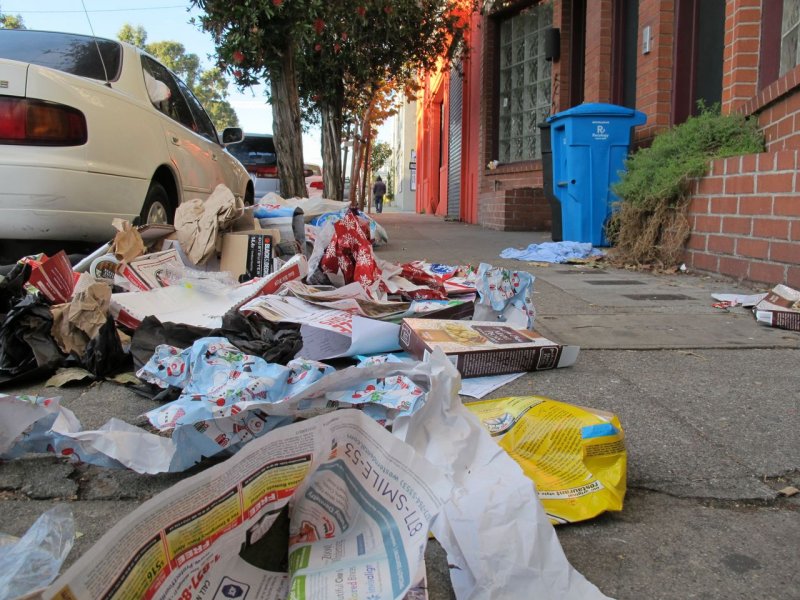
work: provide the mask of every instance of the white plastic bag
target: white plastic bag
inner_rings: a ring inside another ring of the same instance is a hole
[[[10,600],[46,587],[56,578],[63,562],[71,549],[75,538],[74,519],[68,505],[60,504],[49,510],[39,517],[21,539],[15,541],[9,536],[0,536],[0,600]]]

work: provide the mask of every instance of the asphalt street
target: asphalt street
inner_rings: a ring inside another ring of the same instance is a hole
[[[501,250],[550,240],[548,232],[498,232],[428,216],[385,212],[377,218],[387,228],[390,244],[377,250],[379,257],[395,262],[422,259],[445,263],[476,264],[483,262],[531,272],[535,277],[536,328],[552,340],[582,346],[577,362],[571,368],[530,373],[493,393],[492,397],[533,394],[617,413],[625,430],[628,456],[628,492],[623,510],[556,530],[571,563],[608,596],[623,599],[707,599],[800,598],[800,517],[800,495],[785,497],[778,492],[790,486],[800,487],[800,333],[760,326],[749,312],[741,307],[724,310],[712,307],[714,292],[754,293],[763,289],[703,274],[685,273],[666,275],[617,269],[604,265],[545,265],[499,259]],[[123,515],[188,474],[148,476],[64,463],[55,458],[38,456],[0,464],[0,531],[20,536],[46,508],[56,502],[70,501],[81,533],[66,563],[71,564]],[[43,389],[41,383],[3,392],[59,394],[88,430],[114,417],[133,422],[154,403],[110,382],[57,390]],[[431,545],[428,563],[432,599],[451,597],[446,560],[435,543]]]

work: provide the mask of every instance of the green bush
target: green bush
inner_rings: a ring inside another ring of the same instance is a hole
[[[721,115],[718,105],[708,109],[701,105],[700,115],[690,118],[684,123],[657,135],[650,147],[639,149],[626,161],[627,171],[613,188],[620,200],[606,227],[607,236],[614,246],[612,261],[626,265],[648,265],[663,269],[671,269],[677,266],[683,258],[685,244],[691,233],[690,224],[686,214],[690,178],[704,176],[712,159],[762,152],[764,148],[763,135],[758,131],[756,122],[741,115]]]
[[[646,210],[654,210],[660,205],[677,206],[687,193],[689,179],[705,175],[709,160],[764,151],[763,135],[758,131],[755,119],[749,119],[739,114],[721,115],[717,104],[709,109],[701,105],[700,114],[673,128],[657,135],[650,147],[637,150],[626,162],[627,171],[614,187],[614,191],[621,200]]]

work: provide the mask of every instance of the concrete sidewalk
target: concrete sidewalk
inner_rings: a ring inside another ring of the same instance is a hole
[[[496,396],[535,394],[617,413],[625,429],[629,460],[628,493],[624,510],[586,523],[559,527],[558,534],[571,563],[605,593],[618,599],[753,598],[800,597],[797,542],[800,535],[800,496],[781,498],[776,491],[790,485],[800,486],[800,334],[758,325],[749,311],[738,307],[726,311],[711,307],[713,292],[761,292],[728,280],[690,274],[660,275],[616,269],[566,265],[539,266],[498,258],[503,249],[550,241],[549,232],[498,232],[418,215],[391,213],[377,217],[387,230],[391,242],[378,253],[388,260],[399,261],[419,258],[448,263],[487,263],[531,272],[535,277],[536,329],[553,340],[583,347],[576,363],[572,368],[528,374],[492,394]]]
[[[624,427],[629,458],[628,493],[623,512],[603,515],[589,522],[556,529],[571,563],[606,594],[620,599],[749,598],[797,598],[800,581],[797,542],[800,537],[800,496],[782,498],[777,491],[791,485],[800,487],[800,334],[759,326],[749,312],[738,307],[728,311],[712,308],[711,292],[758,292],[730,281],[689,274],[665,276],[608,268],[562,265],[539,266],[498,258],[501,250],[550,240],[548,233],[498,232],[426,216],[386,211],[377,217],[389,234],[390,244],[377,250],[379,257],[395,262],[422,259],[438,262],[476,265],[481,262],[527,271],[536,276],[534,301],[537,311],[537,328],[550,339],[583,347],[575,365],[571,368],[527,374],[492,396],[535,394],[617,413]],[[186,475],[145,477],[132,473],[69,465],[49,457],[0,464],[0,531],[19,535],[54,501],[70,499],[82,534],[69,557],[71,563],[121,517],[146,499]],[[116,385],[106,383],[58,391],[87,429],[99,426],[113,415],[130,422],[154,404]],[[433,544],[429,562],[431,599],[451,597],[445,559]],[[14,391],[39,392],[41,385]]]

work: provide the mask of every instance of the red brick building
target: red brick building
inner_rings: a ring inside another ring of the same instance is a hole
[[[660,130],[682,122],[697,110],[697,101],[720,102],[724,112],[740,111],[757,117],[767,139],[767,153],[713,162],[707,176],[695,182],[690,214],[693,227],[686,254],[687,266],[764,283],[784,283],[800,289],[800,183],[796,177],[800,136],[800,0],[497,0],[488,2],[483,13],[472,15],[468,54],[448,72],[429,76],[418,109],[417,146],[417,210],[502,230],[548,230],[551,225],[551,210],[544,195],[539,124],[548,116],[584,102],[604,102],[637,108],[648,116],[646,124],[636,129],[635,142],[644,143]]]

